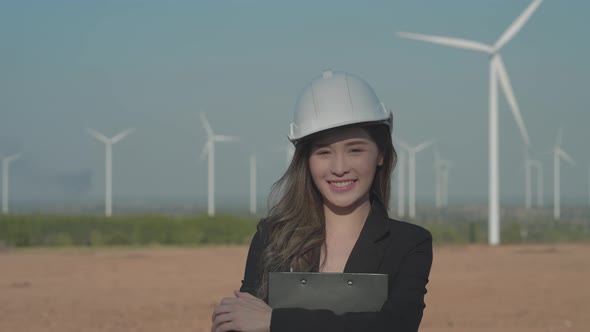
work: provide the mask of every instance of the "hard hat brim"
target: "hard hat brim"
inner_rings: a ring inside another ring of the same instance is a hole
[[[337,123],[332,124],[324,128],[320,128],[306,134],[298,136],[293,135],[289,134],[288,139],[295,145],[302,141],[304,141],[313,136],[317,134],[323,133],[329,130],[343,127],[352,126],[367,126],[380,124],[384,124],[388,127],[391,133],[393,122],[393,114],[389,110],[389,116],[383,119],[379,120],[362,121],[354,120],[345,121]]]

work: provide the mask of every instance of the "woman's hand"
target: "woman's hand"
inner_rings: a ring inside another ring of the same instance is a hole
[[[212,315],[212,323],[211,332],[224,332],[229,331],[252,332],[270,332],[270,325],[272,310],[264,301],[248,293],[234,290],[235,298],[223,298],[220,303],[215,308]]]

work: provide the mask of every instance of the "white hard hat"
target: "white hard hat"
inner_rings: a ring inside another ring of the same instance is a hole
[[[294,122],[290,124],[289,140],[294,143],[304,137],[325,130],[351,124],[369,122],[382,122],[388,125],[391,130],[393,115],[378,98],[368,83],[359,77],[350,73],[331,71],[323,71],[322,76],[315,78],[304,88],[297,101],[294,113]]]

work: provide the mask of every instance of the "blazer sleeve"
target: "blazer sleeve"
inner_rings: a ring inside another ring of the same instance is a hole
[[[376,332],[380,331],[397,332],[417,331],[425,308],[424,297],[432,262],[432,238],[429,232],[424,230],[413,242],[414,244],[403,259],[399,267],[398,272],[390,286],[388,298],[379,312],[351,312],[338,315],[329,310],[311,310],[299,308],[278,308],[272,310],[270,332],[300,332],[353,331],[357,332],[366,331]]]
[[[257,225],[257,230],[252,239],[247,256],[244,276],[240,290],[240,292],[247,292],[255,296],[256,296],[256,289],[258,288],[262,278],[261,277],[260,261],[262,252],[264,248],[265,237],[261,227],[262,221]]]

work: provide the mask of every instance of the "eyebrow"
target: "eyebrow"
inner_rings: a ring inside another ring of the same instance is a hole
[[[363,140],[357,140],[346,143],[345,146],[347,147],[355,145],[365,145],[369,144],[365,141]],[[321,148],[329,146],[331,144],[321,143],[318,143],[314,144],[314,147],[319,148]]]

